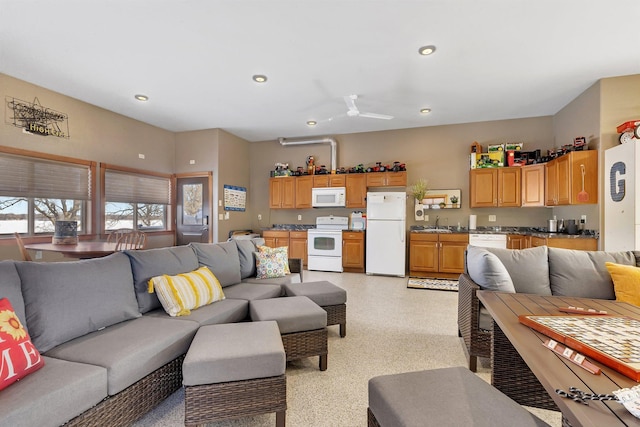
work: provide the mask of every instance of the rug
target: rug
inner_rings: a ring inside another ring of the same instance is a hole
[[[458,280],[431,279],[427,278],[414,278],[412,277],[408,279],[407,288],[428,289],[435,290],[458,291]]]

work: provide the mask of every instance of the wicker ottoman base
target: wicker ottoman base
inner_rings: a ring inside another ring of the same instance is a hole
[[[334,325],[340,325],[340,336],[345,338],[346,334],[346,304],[338,304],[340,305],[322,306],[322,307],[327,313],[327,326]]]
[[[285,427],[286,399],[286,377],[282,376],[203,385],[191,386],[185,386],[185,426],[193,426],[223,420],[256,415],[272,412],[276,412],[276,427]]]
[[[327,328],[315,330],[282,334],[282,340],[286,355],[286,361],[296,360],[313,356],[319,356],[319,369],[324,372],[327,368],[328,342]]]

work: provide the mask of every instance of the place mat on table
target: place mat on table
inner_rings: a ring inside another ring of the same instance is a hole
[[[458,292],[458,280],[431,279],[427,278],[417,278],[411,277],[408,279],[407,288],[439,290],[454,291]]]

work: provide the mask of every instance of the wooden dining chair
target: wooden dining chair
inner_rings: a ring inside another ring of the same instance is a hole
[[[123,228],[119,229],[113,230],[108,234],[107,239],[107,243],[117,243],[120,238],[126,234],[128,234],[134,232],[134,230],[130,228]]]
[[[116,247],[116,251],[131,250],[138,250],[146,248],[146,233],[139,231],[134,231],[122,235],[117,242]]]
[[[19,233],[15,232],[14,235],[18,244],[18,246],[24,261],[32,261],[32,259],[29,253],[26,248],[25,249],[24,243]]]

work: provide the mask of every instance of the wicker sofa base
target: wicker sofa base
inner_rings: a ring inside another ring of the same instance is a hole
[[[327,370],[328,340],[327,328],[322,329],[282,334],[282,339],[286,355],[286,360],[289,361],[315,356],[319,356],[319,369],[322,371]]]
[[[340,325],[340,336],[345,338],[346,334],[346,304],[337,304],[339,305],[323,306],[322,307],[327,313],[327,326],[336,325]]]
[[[370,409],[371,408],[367,408],[367,411],[368,427],[380,427],[380,425],[375,417],[375,416]]]
[[[286,375],[272,377],[194,386],[185,386],[185,426],[191,426],[218,421],[262,414],[276,412],[276,427],[285,427],[286,405]]]
[[[65,424],[65,426],[101,427],[106,426],[114,427],[121,426],[129,426],[168,397],[182,386],[182,362],[186,356],[182,355],[148,375],[119,393],[108,397],[92,408]]]

